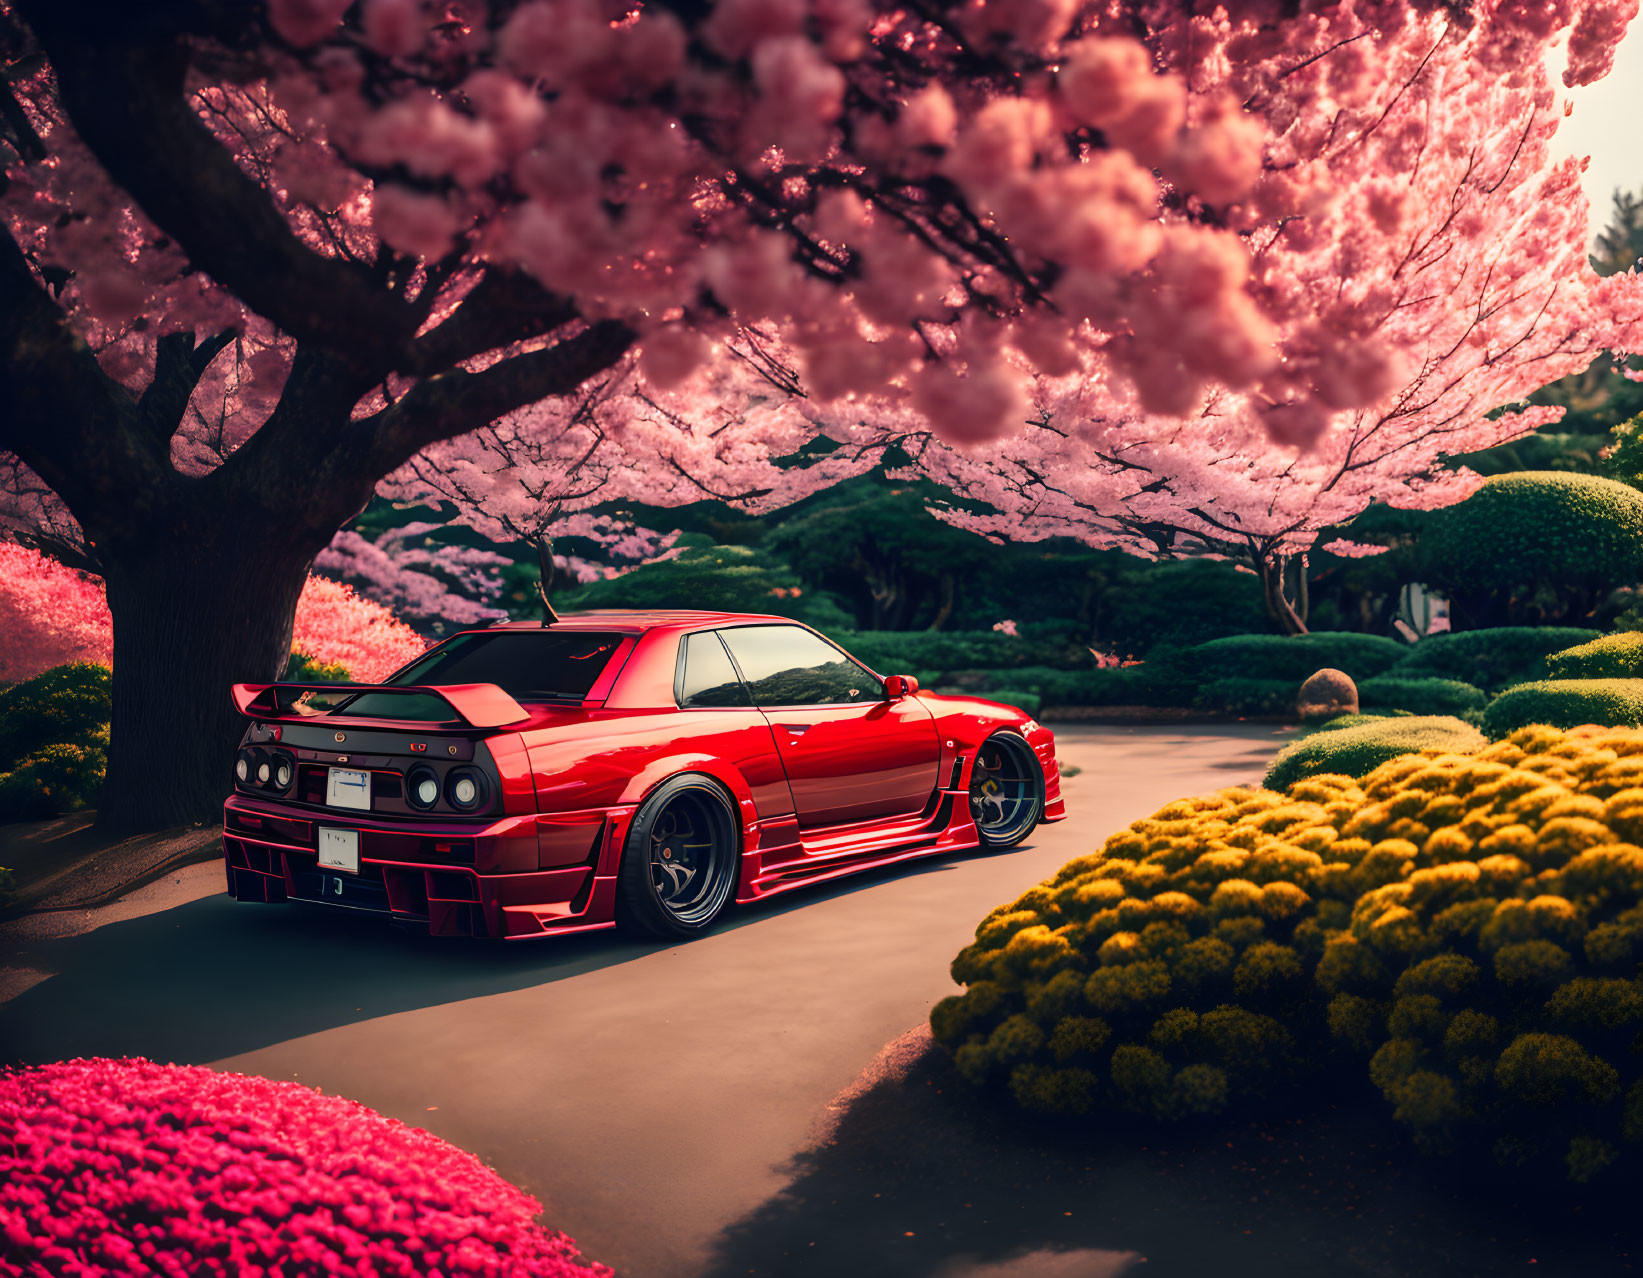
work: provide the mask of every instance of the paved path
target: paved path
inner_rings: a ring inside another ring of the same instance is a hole
[[[932,1003],[952,990],[946,966],[985,912],[1174,797],[1257,780],[1282,738],[1269,724],[1207,727],[1063,727],[1060,757],[1083,771],[1063,784],[1070,816],[1010,854],[922,862],[736,912],[712,935],[685,946],[650,946],[595,936],[503,948],[396,934],[375,920],[303,909],[238,906],[221,895],[221,868],[203,865],[174,875],[105,910],[20,920],[0,928],[0,954],[9,969],[0,1004],[0,1060],[44,1061],[88,1054],[133,1054],[301,1080],[429,1129],[476,1154],[544,1201],[547,1219],[627,1278],[694,1278],[706,1269],[727,1230],[784,1190],[790,1161],[826,1127],[832,1101],[887,1063],[880,1050],[923,1022]],[[1129,1257],[1117,1251],[1086,1256],[1078,1278],[1128,1269]],[[1016,1267],[961,1271],[1013,1275]]]

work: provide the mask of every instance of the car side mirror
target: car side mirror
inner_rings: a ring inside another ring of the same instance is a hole
[[[886,701],[892,701],[916,694],[919,688],[918,679],[909,675],[892,675],[887,677],[884,682],[884,693]]]

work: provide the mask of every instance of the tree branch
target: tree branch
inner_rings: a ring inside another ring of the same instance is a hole
[[[424,380],[390,407],[368,419],[358,437],[366,442],[359,448],[345,447],[333,455],[344,473],[356,471],[376,476],[387,475],[427,445],[475,430],[514,410],[548,398],[568,394],[592,376],[613,366],[631,346],[637,335],[621,321],[604,320],[546,348],[509,358],[475,374],[456,369]]]
[[[157,441],[168,443],[178,428],[200,378],[212,361],[233,340],[234,332],[227,330],[214,335],[197,345],[192,332],[176,332],[167,334],[158,340],[154,377],[139,399],[137,406],[143,420]]]
[[[136,513],[161,500],[174,474],[165,456],[136,425],[136,407],[129,393],[101,370],[90,348],[69,326],[61,311],[39,286],[14,238],[0,231],[0,405],[0,447],[15,454],[59,496],[92,539],[99,537],[99,521]]]
[[[58,79],[60,95],[77,131],[111,176],[188,255],[193,264],[283,330],[302,339],[322,342],[370,362],[380,362],[409,338],[416,316],[354,264],[314,253],[301,242],[255,181],[244,173],[198,118],[184,94],[189,55],[182,39],[146,44],[116,41],[95,45],[101,23],[63,0],[20,0],[19,6],[47,52]]]
[[[577,318],[573,302],[551,292],[524,273],[491,266],[449,318],[411,343],[408,358],[400,363],[399,372],[424,376],[440,373],[474,356],[553,331]]]

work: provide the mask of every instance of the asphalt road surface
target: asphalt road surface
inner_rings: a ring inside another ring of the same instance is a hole
[[[419,1125],[473,1152],[544,1202],[546,1219],[627,1278],[697,1278],[705,1273],[811,1273],[802,1250],[822,1244],[832,1272],[1090,1278],[1129,1271],[1169,1236],[1104,1236],[1102,1247],[1046,1235],[1047,1249],[1033,1253],[1030,1234],[924,1241],[914,1224],[873,1217],[872,1165],[818,1195],[814,1156],[877,1079],[896,1076],[921,1045],[916,1032],[934,1002],[953,990],[946,968],[982,916],[1125,824],[1182,795],[1258,780],[1284,737],[1270,725],[1061,728],[1060,758],[1082,771],[1063,782],[1069,816],[1011,853],[923,861],[732,912],[714,934],[684,946],[645,945],[600,935],[502,947],[397,934],[375,919],[310,908],[237,905],[222,895],[220,866],[196,866],[100,911],[25,918],[0,930],[0,1059],[34,1062],[88,1055],[138,1055],[299,1080]],[[993,1209],[1005,1215],[1031,1209],[1042,1189],[993,1186]],[[859,1195],[868,1206],[830,1217],[827,1194]],[[851,1242],[850,1221],[861,1218],[878,1234]],[[893,1136],[898,1148],[919,1142],[918,1126]]]

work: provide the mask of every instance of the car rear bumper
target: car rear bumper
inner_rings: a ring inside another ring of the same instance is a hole
[[[370,913],[444,937],[483,937],[513,939],[614,927],[616,850],[625,836],[629,810],[567,815],[583,818],[575,827],[587,840],[588,854],[583,863],[495,874],[462,861],[496,862],[496,841],[528,837],[534,865],[538,837],[534,818],[505,818],[486,827],[337,819],[326,823],[361,829],[361,850],[358,874],[320,867],[316,847],[318,821],[311,815],[234,797],[225,806],[223,849],[228,894],[238,901],[273,904],[295,902]]]

